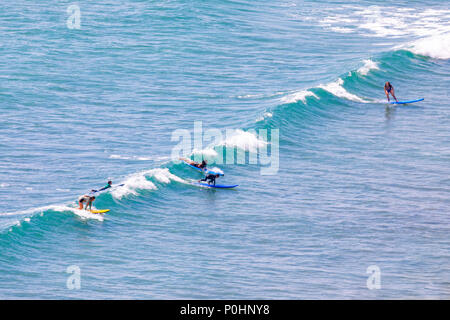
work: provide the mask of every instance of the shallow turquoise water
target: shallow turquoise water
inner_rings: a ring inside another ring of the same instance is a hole
[[[81,14],[80,29],[68,29],[66,9],[72,2],[45,1],[35,4],[20,0],[0,8],[0,226],[0,298],[65,299],[144,299],[251,299],[325,299],[450,298],[449,209],[450,195],[450,95],[450,7],[440,2],[384,2],[246,1],[77,1]],[[193,132],[196,121],[202,121],[203,130],[219,129],[225,140],[210,144],[206,139],[200,151],[212,162],[221,151],[246,150],[249,158],[262,143],[261,138],[245,132],[258,129],[279,130],[279,170],[270,175],[261,175],[262,164],[217,164],[226,174],[219,182],[240,185],[235,190],[208,190],[189,185],[189,179],[199,179],[201,174],[171,159],[177,143],[171,139],[176,129]],[[104,184],[108,178],[125,185],[99,195],[95,207],[112,209],[104,218],[83,214],[74,209],[78,196]],[[395,107],[385,104],[383,82],[392,81],[400,101],[423,97],[422,103]],[[366,269],[374,264],[381,269],[381,290],[368,290]],[[81,289],[67,289],[67,267],[75,265],[81,269]],[[225,137],[226,128],[234,131],[232,137]]]

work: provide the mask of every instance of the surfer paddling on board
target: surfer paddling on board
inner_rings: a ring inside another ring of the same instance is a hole
[[[203,181],[208,183],[208,185],[211,185],[212,182],[215,187],[216,183],[216,179],[220,177],[220,175],[218,174],[209,174],[203,179],[199,180],[199,182],[201,182]]]
[[[198,163],[189,159],[185,158],[180,158],[180,160],[182,160],[193,166],[194,166],[203,170],[206,170],[207,165],[207,161],[203,159],[201,163]]]
[[[95,196],[83,195],[78,200],[79,205],[79,209],[82,210],[84,205],[85,203],[85,205],[84,209],[87,210],[89,206],[89,210],[92,210],[92,204],[95,199]]]
[[[98,190],[92,189],[91,192],[99,192],[107,189],[112,187],[112,182],[110,179],[107,183],[107,185],[103,187]]]
[[[394,99],[398,102],[397,98],[395,96],[394,88],[391,84],[390,82],[386,82],[384,86],[384,90],[388,100],[389,103],[390,101],[389,94],[391,94]]]

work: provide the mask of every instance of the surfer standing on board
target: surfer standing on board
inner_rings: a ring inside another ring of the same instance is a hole
[[[391,94],[394,99],[398,102],[397,98],[395,96],[394,88],[391,84],[390,82],[386,82],[384,86],[384,90],[387,97],[388,102],[390,101],[389,94]]]

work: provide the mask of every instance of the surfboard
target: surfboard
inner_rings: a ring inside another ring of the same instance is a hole
[[[101,210],[90,210],[90,212],[96,214],[100,214],[105,213],[110,211],[110,209],[105,209]]]
[[[192,165],[185,160],[184,159],[180,159],[184,162],[183,163],[196,170],[202,172],[206,174],[212,174],[216,175],[217,174],[221,176],[225,175],[221,172],[216,171],[209,169],[205,170],[197,167],[193,165]]]
[[[391,102],[389,103],[392,104],[408,104],[422,101],[425,99],[423,98],[420,99],[407,101],[401,101],[395,102],[397,101]]]
[[[220,185],[218,184],[214,185],[210,185],[206,183],[202,183],[196,182],[198,183],[191,183],[194,185],[203,186],[201,187],[218,188],[222,188],[226,189],[233,188],[237,187],[239,185]]]

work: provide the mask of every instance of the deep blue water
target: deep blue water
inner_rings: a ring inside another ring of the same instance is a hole
[[[0,7],[0,298],[7,299],[351,299],[450,298],[450,6],[443,1],[398,1],[394,4],[386,1],[152,1],[82,0],[77,2],[45,0],[35,4],[20,0]],[[194,127],[200,123],[204,132],[217,128],[223,139],[204,141],[200,149],[193,145],[187,156],[205,157],[226,174],[217,183],[240,185],[232,190],[213,190],[191,186],[191,179],[200,179],[202,174],[177,161],[173,154],[179,142],[172,137],[181,130],[194,136]],[[115,187],[99,195],[93,206],[112,210],[103,217],[76,210],[78,196],[104,185],[111,178]],[[266,128],[274,166],[270,174],[262,174],[270,165],[249,161],[267,144],[263,137],[254,134]],[[398,100],[425,98],[424,102],[401,106],[387,105],[383,89],[385,81],[393,83]],[[381,289],[368,290],[366,268],[376,265],[381,272]],[[66,285],[69,265],[81,268],[81,289],[70,290]],[[69,29],[67,8],[74,3],[80,8],[80,28]],[[234,152],[246,152],[246,163],[213,163]],[[279,132],[279,143],[271,139]]]

